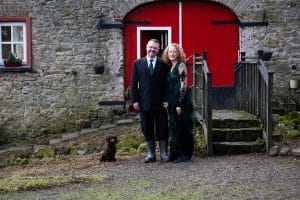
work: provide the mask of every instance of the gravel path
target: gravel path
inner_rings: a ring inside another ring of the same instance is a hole
[[[107,200],[112,199],[200,199],[300,199],[300,162],[295,160],[291,157],[286,158],[278,157],[269,157],[265,155],[238,155],[236,156],[225,156],[200,158],[194,156],[192,161],[178,164],[172,163],[162,163],[158,162],[146,164],[143,163],[143,157],[138,156],[120,160],[114,163],[101,164],[94,167],[76,171],[79,174],[98,173],[107,175],[109,179],[100,183],[88,184],[75,184],[66,186],[27,192],[22,192],[7,196],[0,196],[0,199],[103,199]]]

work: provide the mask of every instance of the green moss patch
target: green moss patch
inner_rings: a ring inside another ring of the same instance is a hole
[[[273,132],[273,134],[274,136],[279,138],[285,140],[295,139],[300,137],[300,112],[294,111],[292,112],[291,112],[286,115],[277,117],[277,125]]]
[[[46,159],[51,158],[55,156],[55,152],[53,148],[50,146],[45,146],[41,148],[34,152],[32,156],[33,158]]]
[[[77,175],[69,176],[40,176],[36,177],[30,176],[13,176],[6,178],[0,180],[0,192],[6,193],[11,192],[21,191],[28,190],[33,190],[52,187],[56,186],[60,186],[72,183],[88,183],[99,182],[103,181],[107,179],[107,177],[102,175],[97,175],[93,174],[95,175],[81,175],[75,176]]]
[[[136,128],[131,130],[130,130],[126,133],[125,134],[120,136],[119,141],[119,142],[117,145],[117,150],[118,150],[117,154],[121,156],[132,155],[136,154],[140,152],[144,149],[143,146],[139,146],[142,144],[146,142],[145,141],[141,131],[140,128]]]

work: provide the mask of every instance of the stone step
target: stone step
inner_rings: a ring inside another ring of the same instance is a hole
[[[265,151],[264,146],[264,144],[253,142],[214,142],[213,145],[213,151],[215,155],[226,155],[224,154],[231,155],[243,154],[256,153],[262,153]]]
[[[261,123],[255,116],[249,113],[243,111],[229,110],[213,110],[212,127],[215,128],[235,128],[233,129],[241,128],[260,127]]]
[[[213,128],[212,133],[212,140],[215,141],[254,141],[258,139],[263,137],[263,129],[260,127],[252,127],[250,128],[240,128],[236,129],[222,128],[224,129],[218,128]]]
[[[215,128],[233,128],[235,129],[242,128],[259,127],[261,124],[260,120],[254,119],[213,119],[212,123],[212,127]]]

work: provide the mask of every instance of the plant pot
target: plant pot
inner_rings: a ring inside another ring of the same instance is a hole
[[[4,66],[7,67],[20,67],[22,64],[22,62],[4,62]]]
[[[259,50],[258,53],[258,58],[263,60],[264,61],[269,61],[271,59],[273,52],[264,52],[263,50]]]
[[[94,70],[96,74],[103,74],[104,72],[104,70],[105,66],[100,66],[96,65],[98,66],[94,66]]]
[[[291,79],[290,82],[290,88],[294,89],[298,89],[300,86],[300,78],[299,80],[295,79]]]
[[[273,52],[264,52],[263,55],[263,61],[269,61],[271,59]]]

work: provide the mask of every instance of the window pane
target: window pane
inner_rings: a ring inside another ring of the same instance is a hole
[[[24,57],[23,48],[23,44],[14,44],[13,46],[15,54],[17,57],[23,59]]]
[[[13,29],[13,41],[15,41],[22,42],[23,40],[23,26],[14,26]]]
[[[8,56],[11,51],[11,45],[9,44],[2,44],[2,59],[8,57]]]
[[[2,40],[3,42],[7,42],[11,41],[11,26],[2,26],[1,29]]]

